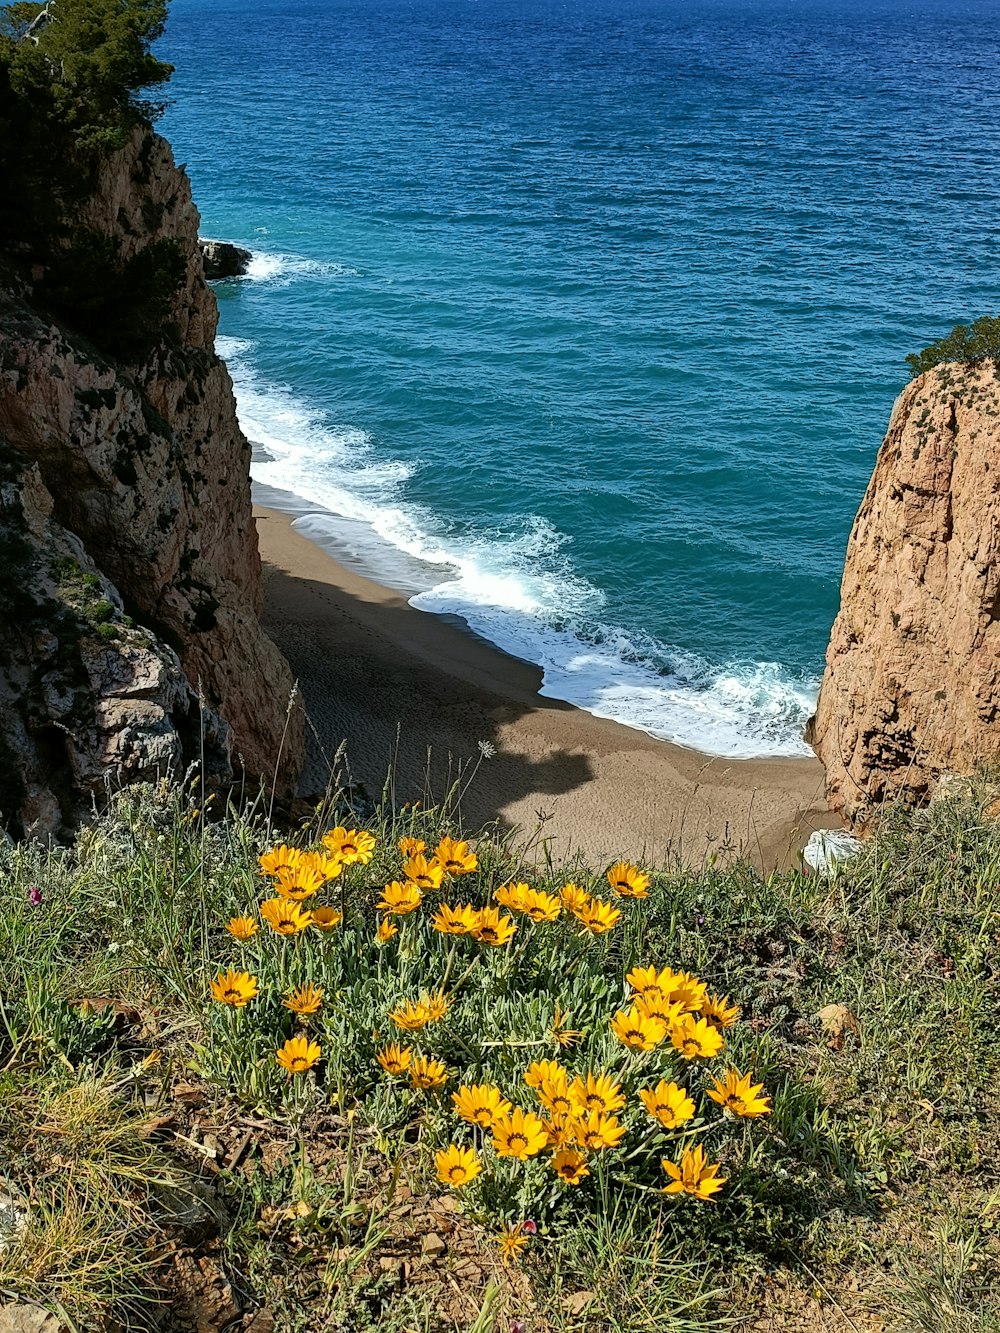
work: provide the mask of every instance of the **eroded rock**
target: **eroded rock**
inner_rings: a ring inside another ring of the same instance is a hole
[[[37,518],[71,534],[112,589],[107,598],[146,627],[158,646],[151,657],[139,645],[109,653],[89,638],[79,654],[78,670],[93,684],[93,725],[106,739],[96,752],[86,744],[76,757],[89,782],[92,763],[104,763],[123,779],[168,760],[175,747],[168,727],[157,736],[157,708],[174,717],[172,698],[193,689],[231,728],[234,750],[250,777],[269,777],[281,752],[280,784],[289,791],[301,765],[303,718],[296,707],[285,724],[294,685],[286,662],[260,627],[261,571],[249,486],[250,447],[238,425],[230,376],[213,349],[218,307],[205,279],[198,239],[199,220],[186,174],[175,166],[168,143],[147,128],[138,128],[128,144],[105,161],[94,194],[79,211],[80,225],[115,237],[124,261],[153,241],[172,237],[180,246],[187,265],[161,342],[134,364],[111,360],[33,304],[30,283],[0,270],[0,432],[25,464],[15,485],[39,485],[52,513]],[[58,760],[66,710],[83,696],[57,673],[37,683],[50,717]],[[28,777],[18,806],[43,828],[57,818],[49,783],[36,790]],[[39,666],[45,656],[43,625],[37,623]],[[22,508],[25,524],[38,506],[28,495]],[[14,702],[23,728],[38,732],[38,714],[28,723]],[[185,685],[174,679],[178,657]]]
[[[911,382],[899,397],[848,544],[839,612],[833,627],[816,713],[806,734],[826,768],[829,799],[836,810],[863,824],[884,801],[920,801],[932,792],[942,774],[968,774],[1000,752],[1000,383],[991,362],[978,367],[943,364]]]
[[[206,279],[215,280],[246,275],[253,252],[227,242],[204,239],[199,239],[199,245]]]

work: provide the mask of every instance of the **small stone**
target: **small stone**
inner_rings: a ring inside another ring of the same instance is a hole
[[[22,1304],[9,1304],[0,1307],[0,1333],[62,1333],[63,1326],[56,1317],[38,1306]]]
[[[570,1316],[575,1317],[584,1313],[595,1299],[595,1294],[587,1289],[566,1295],[562,1301],[563,1308]]]
[[[421,1247],[422,1254],[427,1258],[437,1258],[444,1254],[446,1250],[446,1244],[442,1237],[434,1232],[425,1235],[422,1240]]]

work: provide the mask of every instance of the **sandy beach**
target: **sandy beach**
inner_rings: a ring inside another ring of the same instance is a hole
[[[469,830],[494,820],[534,835],[541,856],[543,840],[558,861],[580,851],[594,864],[625,854],[649,864],[701,864],[715,852],[726,858],[741,850],[764,869],[793,863],[812,830],[838,824],[825,805],[822,766],[812,758],[737,760],[713,758],[651,737],[556,700],[539,697],[540,669],[503,653],[457,624],[410,607],[403,596],[346,568],[292,528],[292,517],[272,509],[256,508],[266,585],[265,626],[287,657],[301,687],[313,733],[305,789],[325,787],[332,755],[344,740],[352,778],[377,794],[393,762],[396,800],[439,801],[462,770],[480,759],[480,741],[496,749],[493,757],[481,761],[461,800],[461,818]]]

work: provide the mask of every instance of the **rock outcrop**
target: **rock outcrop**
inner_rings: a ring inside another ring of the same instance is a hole
[[[190,762],[201,761],[208,779],[229,775],[228,728],[209,707],[201,708],[174,651],[126,615],[119,593],[89,559],[80,540],[53,520],[54,503],[36,464],[27,464],[0,439],[0,553],[5,564],[0,589],[0,616],[4,625],[0,646],[0,804],[15,832],[52,837],[72,823],[81,801],[101,800],[110,786],[182,773]]]
[[[826,767],[830,803],[850,819],[862,823],[885,801],[919,801],[931,793],[943,774],[967,774],[1000,752],[1000,381],[991,361],[977,366],[941,365],[911,382],[896,402],[874,472],[850,536],[841,591],[841,608],[833,627],[817,709],[806,735]]]
[[[185,173],[174,165],[169,145],[149,129],[137,129],[130,142],[102,165],[96,188],[79,215],[80,226],[114,238],[124,261],[161,237],[179,245],[186,267],[161,339],[134,362],[111,359],[46,312],[31,287],[45,275],[0,273],[0,434],[51,497],[54,527],[77,540],[80,567],[97,571],[110,582],[107,597],[149,632],[150,652],[164,646],[162,686],[171,689],[178,658],[188,687],[229,725],[235,762],[252,775],[270,776],[281,753],[283,786],[291,786],[302,760],[302,717],[289,703],[294,685],[286,662],[260,628],[260,562],[251,510],[248,443],[238,426],[230,376],[213,349],[218,307],[206,283],[198,243],[198,217]],[[37,731],[48,726],[37,709],[31,714],[20,708],[18,726]],[[94,748],[83,746],[127,774],[110,742]],[[180,705],[163,703],[172,718]],[[6,709],[0,731],[9,732]],[[105,687],[96,683],[95,705]]]
[[[246,275],[252,256],[252,252],[231,243],[205,239],[200,239],[199,244],[206,279],[215,280]]]

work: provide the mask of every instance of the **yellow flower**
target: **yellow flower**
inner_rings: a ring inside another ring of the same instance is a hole
[[[636,967],[626,975],[626,981],[637,996],[654,995],[665,998],[670,989],[674,974],[668,967],[659,972],[655,967]]]
[[[236,940],[245,941],[253,937],[258,932],[258,927],[255,921],[247,916],[233,917],[224,927]]]
[[[707,1096],[726,1109],[738,1116],[746,1118],[756,1118],[770,1113],[772,1108],[768,1096],[759,1096],[763,1087],[762,1083],[752,1085],[752,1077],[750,1073],[743,1075],[736,1069],[731,1068],[726,1071],[724,1079],[714,1079],[714,1088],[707,1091]]]
[[[559,1114],[554,1114],[542,1121],[547,1137],[547,1145],[551,1148],[557,1150],[575,1143],[575,1137],[576,1121],[570,1116]]]
[[[638,1094],[650,1116],[667,1129],[676,1128],[690,1120],[695,1114],[695,1104],[686,1091],[675,1083],[660,1080],[655,1088],[640,1089]]]
[[[260,915],[276,933],[286,936],[294,935],[307,928],[313,919],[312,912],[304,911],[296,902],[277,897],[265,901],[260,907]]]
[[[649,876],[639,870],[633,864],[620,861],[614,864],[607,872],[607,879],[611,887],[622,897],[641,898],[648,897]]]
[[[319,1045],[303,1036],[298,1036],[288,1040],[276,1053],[276,1062],[292,1076],[303,1073],[314,1066],[321,1057],[321,1049]]]
[[[397,846],[401,853],[406,857],[411,857],[423,852],[427,849],[425,841],[414,837],[403,837],[398,841]]]
[[[382,897],[376,905],[376,910],[397,915],[404,915],[414,911],[419,907],[422,901],[422,894],[420,889],[415,883],[395,881],[384,886]]]
[[[567,1077],[564,1072],[557,1080],[544,1079],[537,1091],[539,1099],[544,1107],[552,1114],[553,1118],[561,1116],[568,1116],[574,1113],[575,1108],[569,1092]]]
[[[493,895],[494,899],[502,906],[510,910],[519,912],[524,911],[527,897],[531,892],[530,885],[523,883],[509,883],[498,888]]]
[[[380,946],[384,945],[392,938],[398,934],[398,928],[389,918],[384,918],[378,925],[375,935],[376,944]]]
[[[434,851],[434,859],[448,876],[458,876],[474,872],[477,868],[478,862],[476,854],[470,851],[468,843],[464,841],[457,841],[449,837],[442,837]]]
[[[594,1111],[608,1113],[624,1108],[625,1098],[621,1090],[621,1085],[604,1073],[598,1075],[588,1072],[585,1077],[577,1076],[569,1088],[569,1096],[577,1113],[584,1114]]]
[[[432,995],[422,995],[420,1002],[424,1007],[431,1021],[437,1021],[443,1018],[449,1006],[449,1001],[443,992],[438,991]]]
[[[411,881],[423,892],[439,889],[444,879],[444,870],[440,865],[428,861],[425,855],[419,853],[405,860],[403,869],[407,879]]]
[[[298,866],[291,868],[283,868],[276,872],[274,888],[280,896],[295,901],[302,901],[318,892],[325,882],[323,877],[303,859]]]
[[[482,1168],[478,1155],[473,1149],[452,1144],[446,1151],[440,1151],[435,1154],[435,1162],[438,1178],[444,1184],[456,1189],[462,1188],[476,1178],[481,1172]]]
[[[432,1019],[424,1002],[408,1002],[403,1006],[389,1013],[390,1020],[399,1028],[409,1031],[418,1031],[427,1025]]]
[[[376,1052],[376,1060],[385,1071],[393,1076],[397,1076],[405,1072],[410,1067],[412,1056],[412,1049],[395,1043],[390,1043],[382,1049]]]
[[[375,837],[368,832],[355,829],[348,830],[342,826],[337,826],[325,835],[322,841],[332,854],[346,865],[355,864],[364,865],[371,861],[375,848]]]
[[[310,982],[296,990],[292,991],[283,1002],[284,1007],[299,1015],[308,1015],[316,1013],[319,1009],[323,998],[323,989],[314,987]]]
[[[544,1081],[558,1082],[560,1079],[565,1082],[568,1076],[564,1067],[554,1060],[543,1060],[531,1064],[523,1075],[523,1081],[530,1088],[539,1089]]]
[[[317,852],[309,852],[304,859],[306,865],[322,878],[324,882],[338,878],[343,873],[344,863],[339,857]]]
[[[506,1267],[518,1259],[521,1251],[528,1245],[528,1238],[523,1232],[521,1223],[507,1225],[498,1233],[493,1238],[499,1246],[502,1261]]]
[[[454,908],[447,904],[441,904],[437,910],[431,918],[431,924],[434,929],[442,933],[456,935],[471,933],[478,920],[478,912],[469,904],[458,905]]]
[[[515,1158],[524,1161],[542,1151],[548,1145],[548,1136],[542,1121],[531,1112],[526,1113],[515,1107],[510,1114],[495,1120],[492,1126],[493,1143],[498,1156]]]
[[[671,977],[665,988],[665,996],[670,1001],[680,1003],[685,1011],[698,1011],[707,996],[707,985],[688,972],[673,973],[666,969]]]
[[[561,905],[559,899],[543,891],[537,890],[530,890],[526,897],[523,909],[532,921],[539,923],[556,921],[561,911]]]
[[[573,913],[578,919],[592,934],[601,934],[610,931],[621,917],[621,911],[600,899],[592,899],[587,906]]]
[[[580,1152],[567,1148],[561,1148],[552,1156],[552,1166],[558,1176],[567,1184],[576,1185],[589,1173],[585,1157]]]
[[[618,1011],[611,1021],[612,1030],[621,1042],[632,1050],[643,1051],[652,1050],[663,1041],[667,1033],[665,1025],[658,1020],[644,1017],[634,1005],[628,1012]]]
[[[710,1058],[723,1049],[725,1043],[718,1030],[703,1019],[695,1019],[691,1014],[685,1014],[682,1018],[670,1031],[671,1040],[675,1048],[688,1060],[699,1058]]]
[[[635,1007],[641,1015],[661,1022],[668,1029],[680,1021],[685,1012],[683,1004],[679,1001],[667,999],[655,988],[635,998]]]
[[[557,1004],[551,1030],[552,1035],[557,1044],[564,1049],[568,1048],[576,1044],[583,1035],[581,1031],[568,1029],[566,1025],[570,1020],[569,1012],[563,1011]]]
[[[293,870],[299,865],[304,854],[301,850],[283,844],[270,850],[259,857],[259,863],[263,873],[273,876],[277,875],[283,870]]]
[[[616,1116],[602,1114],[598,1111],[576,1117],[574,1128],[574,1132],[577,1143],[588,1151],[597,1151],[617,1147],[626,1132],[626,1126],[622,1125]]]
[[[670,1160],[662,1160],[661,1165],[672,1180],[662,1191],[667,1194],[686,1193],[703,1200],[710,1200],[713,1194],[721,1189],[726,1179],[718,1175],[720,1165],[708,1163],[703,1146],[698,1145],[692,1149],[685,1150],[679,1165]]]
[[[212,998],[218,1002],[236,1008],[242,1008],[258,994],[257,979],[246,972],[236,972],[231,969],[226,972],[221,973],[210,984]]]
[[[494,1085],[462,1085],[457,1093],[452,1094],[452,1102],[455,1111],[462,1120],[489,1130],[496,1121],[509,1115],[512,1109],[511,1104]]]
[[[705,997],[700,1007],[700,1013],[703,1018],[718,1029],[725,1029],[735,1024],[740,1016],[740,1010],[738,1006],[730,1003],[728,997],[715,995]]]
[[[587,907],[591,900],[590,895],[581,887],[573,882],[567,882],[560,891],[560,899],[565,909],[576,915]]]
[[[312,924],[318,929],[324,932],[334,929],[342,920],[342,913],[329,906],[322,906],[315,909]]]
[[[410,1068],[410,1075],[413,1086],[420,1089],[431,1089],[443,1086],[447,1082],[448,1074],[446,1067],[441,1061],[423,1056],[417,1056],[412,1061]]]
[[[476,921],[471,933],[479,942],[493,946],[501,946],[509,942],[518,928],[509,916],[500,917],[497,909],[484,908],[477,915]]]

